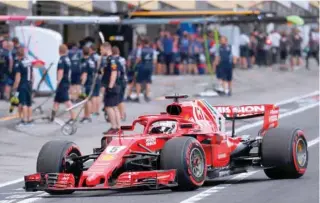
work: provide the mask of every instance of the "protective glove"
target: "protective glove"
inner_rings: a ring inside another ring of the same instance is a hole
[[[12,113],[15,107],[19,105],[19,98],[18,100],[19,93],[17,92],[12,92],[10,100],[10,104],[9,113]]]
[[[81,92],[79,96],[80,97],[78,98],[83,100],[87,98],[86,91],[85,92],[85,87],[82,87]]]

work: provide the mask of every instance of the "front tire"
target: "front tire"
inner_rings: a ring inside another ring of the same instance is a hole
[[[67,156],[81,156],[81,153],[77,145],[72,142],[61,140],[53,140],[55,141],[50,141],[43,145],[38,155],[37,162],[37,172],[40,173],[59,173],[68,172],[66,168],[65,160]],[[46,190],[46,192],[52,195],[70,194],[74,192],[70,190],[66,191],[58,191]]]
[[[299,178],[303,176],[307,168],[308,162],[308,148],[306,139],[302,130],[298,129],[287,129],[275,128],[269,130],[264,137],[262,143],[262,147],[261,151],[262,155],[262,165],[265,167],[271,167],[264,170],[265,174],[272,179],[294,179]]]
[[[205,154],[203,149],[200,143],[195,139],[191,137],[177,137],[179,138],[174,138],[168,141],[161,152],[160,162],[161,168],[167,170],[172,169],[176,169],[176,180],[179,186],[172,188],[172,190],[185,191],[189,191],[194,190],[202,186],[205,180],[207,171]]]

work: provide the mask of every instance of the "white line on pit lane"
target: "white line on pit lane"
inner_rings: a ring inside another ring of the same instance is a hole
[[[0,195],[9,195],[24,194],[31,194],[30,192],[21,191],[19,192],[6,192],[0,193]],[[34,194],[41,193],[41,191],[35,191],[37,192],[32,192],[33,195]]]

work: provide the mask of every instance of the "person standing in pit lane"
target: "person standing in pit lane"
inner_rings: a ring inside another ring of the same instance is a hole
[[[232,78],[233,66],[236,62],[236,58],[235,58],[233,53],[232,52],[232,47],[228,42],[226,37],[225,36],[221,36],[219,49],[216,54],[216,58],[217,60],[216,64],[220,64],[217,66],[220,66],[222,79],[224,87],[224,94],[228,96],[231,96],[232,84]]]
[[[166,71],[166,75],[172,75],[174,71],[173,55],[173,41],[174,41],[170,33],[171,32],[165,32],[165,35],[163,39],[162,40],[162,45],[164,49],[164,56]]]
[[[120,59],[114,56],[118,54],[117,53],[116,49],[112,49],[112,55],[107,62],[106,66],[104,67],[103,74],[104,74],[102,82],[105,85],[104,102],[105,113],[106,111],[111,124],[111,128],[107,131],[103,133],[105,134],[111,134],[116,133],[119,131],[121,124],[121,117],[118,106],[120,103],[120,98],[121,88],[119,84],[120,72],[121,64],[119,60]],[[106,53],[108,52],[110,48],[110,44],[109,43],[105,43],[101,45],[101,53]]]
[[[126,101],[134,101],[131,99],[132,89],[135,84],[137,70],[139,69],[140,65],[140,63],[136,64],[137,58],[137,53],[139,48],[140,50],[142,45],[140,40],[139,42],[138,40],[136,47],[130,53],[128,57],[127,64],[128,69],[127,70],[127,77],[128,81],[127,90],[127,96]]]
[[[156,40],[158,54],[158,58],[157,65],[155,73],[158,74],[164,74],[165,66],[166,63],[165,58],[164,47],[163,43],[166,33],[164,30],[161,30],[159,31],[160,35]]]
[[[189,58],[188,56],[189,62],[189,66],[188,70],[189,74],[193,74],[197,75],[198,73],[197,62],[197,58],[199,54],[199,52],[196,39],[194,34],[191,34],[189,40]]]
[[[286,32],[282,32],[281,35],[281,37],[279,45],[280,61],[280,68],[284,68],[286,67],[286,63],[289,50],[289,41],[287,37]]]
[[[19,99],[19,115],[21,119],[21,122],[17,125],[20,126],[27,126],[32,125],[32,86],[34,77],[33,72],[33,67],[31,61],[27,60],[25,56],[25,52],[24,48],[18,48],[16,53],[17,55],[16,61],[14,66],[15,78],[13,86],[12,97],[15,97],[15,100]]]
[[[100,61],[99,65],[100,64],[99,70],[100,76],[99,76],[101,79],[101,89],[100,91],[104,96],[105,90],[107,88],[107,84],[103,82],[102,81],[106,81],[108,79],[105,70],[106,72],[106,67],[110,64],[110,60],[112,55],[112,47],[110,43],[108,42],[104,42],[103,45],[100,46],[100,52],[101,54]]]
[[[84,95],[84,97],[88,97],[91,91],[94,80],[95,72],[97,71],[95,62],[94,61],[90,56],[90,48],[84,45],[83,50],[83,54],[82,52],[83,57],[81,60],[81,68],[82,72],[81,79],[82,91],[82,95]],[[92,98],[86,102],[84,112],[84,116],[80,122],[81,123],[87,123],[92,122],[91,116],[92,110]]]
[[[122,57],[120,55],[120,51],[118,47],[115,46],[111,49],[113,49],[113,57],[117,59],[121,65],[119,68],[120,75],[118,76],[119,78],[117,81],[118,85],[122,88],[120,89],[119,102],[120,102],[118,106],[121,117],[121,119],[123,122],[126,118],[126,116],[124,104],[124,96],[126,88],[127,83],[126,70],[126,60]]]
[[[68,50],[67,45],[63,44],[59,46],[59,52],[60,58],[58,63],[57,74],[57,83],[56,94],[54,100],[53,108],[50,119],[52,123],[53,122],[57,112],[60,104],[64,103],[67,108],[69,108],[73,105],[69,97],[70,80],[71,70],[71,65],[72,67],[71,61],[68,55]],[[75,118],[75,114],[71,109],[70,114],[70,120],[66,123],[74,122]]]
[[[10,60],[6,63],[8,64],[7,77],[6,84],[4,92],[5,92],[5,99],[9,99],[13,84],[15,76],[15,74],[13,70],[14,61],[14,57],[16,57],[12,55],[12,51],[14,47],[13,43],[12,41],[8,41],[8,50],[7,48],[8,54],[8,60]]]
[[[189,48],[190,40],[189,42],[188,32],[184,31],[183,34],[182,39],[181,37],[179,45],[179,49],[181,56],[181,61],[183,65],[182,71],[181,72],[182,74],[189,73],[189,66],[188,68],[189,60]]]
[[[69,57],[71,60],[72,65],[71,72],[71,100],[72,102],[76,102],[77,101],[81,91],[81,85],[80,87],[81,81],[81,76],[80,61],[82,57],[82,55],[81,51],[75,43],[72,43],[68,53],[69,53]]]
[[[179,51],[179,35],[175,34],[173,38],[174,39],[173,44],[173,56],[174,70],[174,74],[176,75],[180,75],[181,69],[181,55]]]
[[[2,41],[2,47],[0,51],[0,55],[1,59],[0,58],[1,68],[1,76],[2,74],[1,81],[2,90],[1,91],[2,95],[2,99],[6,99],[5,100],[9,99],[10,95],[10,90],[13,83],[14,77],[12,81],[11,79],[11,74],[13,66],[13,60],[11,52],[9,50],[9,44],[7,40],[3,40],[5,41]]]
[[[249,48],[250,39],[249,38],[247,34],[246,33],[242,33],[240,36],[240,64],[242,69],[247,69],[248,67]]]
[[[291,44],[290,48],[291,54],[291,70],[293,71],[295,66],[300,66],[302,63],[302,54],[301,45],[303,41],[301,34],[300,36],[300,31],[297,29],[293,29],[292,36],[291,34],[290,40]]]
[[[315,59],[319,67],[319,43],[320,39],[319,32],[319,28],[314,28],[310,30],[309,37],[309,49],[307,53],[306,60],[306,69],[309,69],[309,60],[312,56]]]
[[[140,102],[139,97],[139,96],[141,92],[141,84],[146,83],[145,99],[146,103],[150,101],[150,91],[152,80],[152,75],[155,64],[156,64],[157,56],[156,52],[151,46],[149,39],[146,37],[143,42],[143,46],[142,49],[139,49],[137,55],[137,62],[135,63],[141,63],[141,65],[139,68],[136,81],[136,91],[138,96],[135,100],[136,102]]]
[[[92,44],[89,48],[90,57],[95,64],[95,69],[96,69],[93,80],[97,80],[92,82],[95,82],[95,84],[92,96],[92,115],[95,116],[99,116],[100,100],[100,96],[101,80],[99,77],[95,78],[96,73],[98,70],[99,65],[100,67],[100,57],[98,53],[96,52],[97,50],[96,45]]]

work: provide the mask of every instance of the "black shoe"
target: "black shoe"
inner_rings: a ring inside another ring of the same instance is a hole
[[[140,103],[140,99],[139,98],[135,98],[133,101],[137,103]]]
[[[127,102],[132,102],[133,101],[131,97],[129,95],[126,99]]]
[[[84,118],[79,122],[83,124],[90,123],[92,122],[91,118]]]
[[[144,98],[146,102],[150,102],[151,100],[149,97],[145,96],[145,98]]]
[[[76,122],[77,121],[73,119],[69,119],[66,123],[67,124],[72,124]]]

